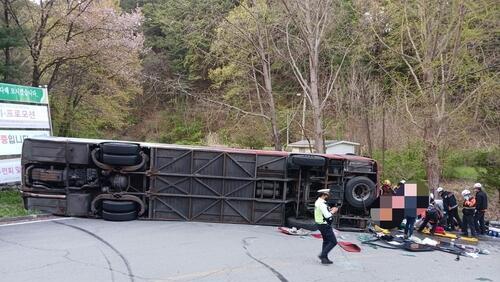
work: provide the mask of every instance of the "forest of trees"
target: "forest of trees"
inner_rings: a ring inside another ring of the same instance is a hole
[[[451,177],[454,173],[449,167],[481,167],[484,175],[489,167],[498,168],[500,137],[499,47],[498,20],[500,15],[498,1],[488,0],[211,0],[0,0],[0,82],[48,87],[55,135],[76,137],[105,138],[202,145],[224,145],[236,147],[286,149],[286,145],[304,138],[312,142],[316,151],[324,152],[324,140],[343,139],[361,143],[361,153],[381,161],[388,178],[426,179],[428,187],[437,187],[443,176]]]

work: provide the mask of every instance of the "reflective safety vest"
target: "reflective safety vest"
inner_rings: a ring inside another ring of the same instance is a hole
[[[316,206],[314,212],[315,222],[318,224],[326,224],[326,222],[324,218],[323,214],[320,208]]]
[[[318,198],[315,203],[314,217],[317,224],[327,224],[327,223],[325,219],[325,215],[321,209],[323,208],[328,217],[328,215],[332,216],[331,215],[325,202],[325,200]]]
[[[465,200],[463,204],[463,210],[462,210],[464,215],[470,216],[474,215],[476,207],[476,199],[473,197],[472,196],[469,200]]]

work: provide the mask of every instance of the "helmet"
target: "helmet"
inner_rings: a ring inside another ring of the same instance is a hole
[[[383,184],[386,185],[391,185],[391,184],[390,180],[387,179],[383,181]]]
[[[442,187],[438,187],[436,191],[438,192],[436,193],[440,193],[443,192],[444,189]]]
[[[481,183],[475,183],[474,186],[474,188],[481,189],[482,187]]]
[[[322,194],[329,194],[330,193],[330,189],[321,189],[316,192],[319,192],[317,193],[321,195]]]
[[[467,189],[464,189],[461,193],[463,197],[468,196],[472,193]]]

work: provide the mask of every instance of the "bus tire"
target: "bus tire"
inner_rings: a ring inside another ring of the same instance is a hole
[[[135,211],[137,210],[137,205],[135,202],[131,201],[119,201],[107,200],[103,200],[102,203],[102,210],[107,212],[111,212],[124,213]]]
[[[132,143],[112,142],[104,142],[99,144],[103,154],[118,155],[138,155],[140,151],[140,147],[139,144]]]
[[[101,159],[101,161],[105,164],[119,166],[131,166],[136,165],[141,162],[140,161],[140,156],[138,155],[120,155],[102,154]]]
[[[372,180],[367,177],[363,176],[358,176],[349,180],[346,185],[344,194],[346,200],[352,207],[360,209],[367,208],[376,200],[376,185]]]
[[[300,154],[295,154],[297,155],[293,155],[289,156],[289,163],[296,166],[305,167],[322,167],[326,164],[326,159],[324,157],[316,155]]]
[[[108,212],[103,210],[102,213],[102,217],[104,220],[111,221],[129,221],[137,219],[137,211],[128,212],[124,213]]]

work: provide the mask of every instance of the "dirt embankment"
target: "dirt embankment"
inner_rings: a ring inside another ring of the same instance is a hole
[[[461,193],[465,189],[469,189],[472,193],[473,189],[474,182],[458,180],[454,180],[452,181],[443,181],[442,186],[446,190],[455,192],[455,195],[460,206],[460,214],[462,217],[461,207],[463,200]],[[488,208],[485,216],[486,220],[490,220],[499,221],[500,219],[500,214],[499,191],[497,190],[493,193],[487,190],[488,200]]]

